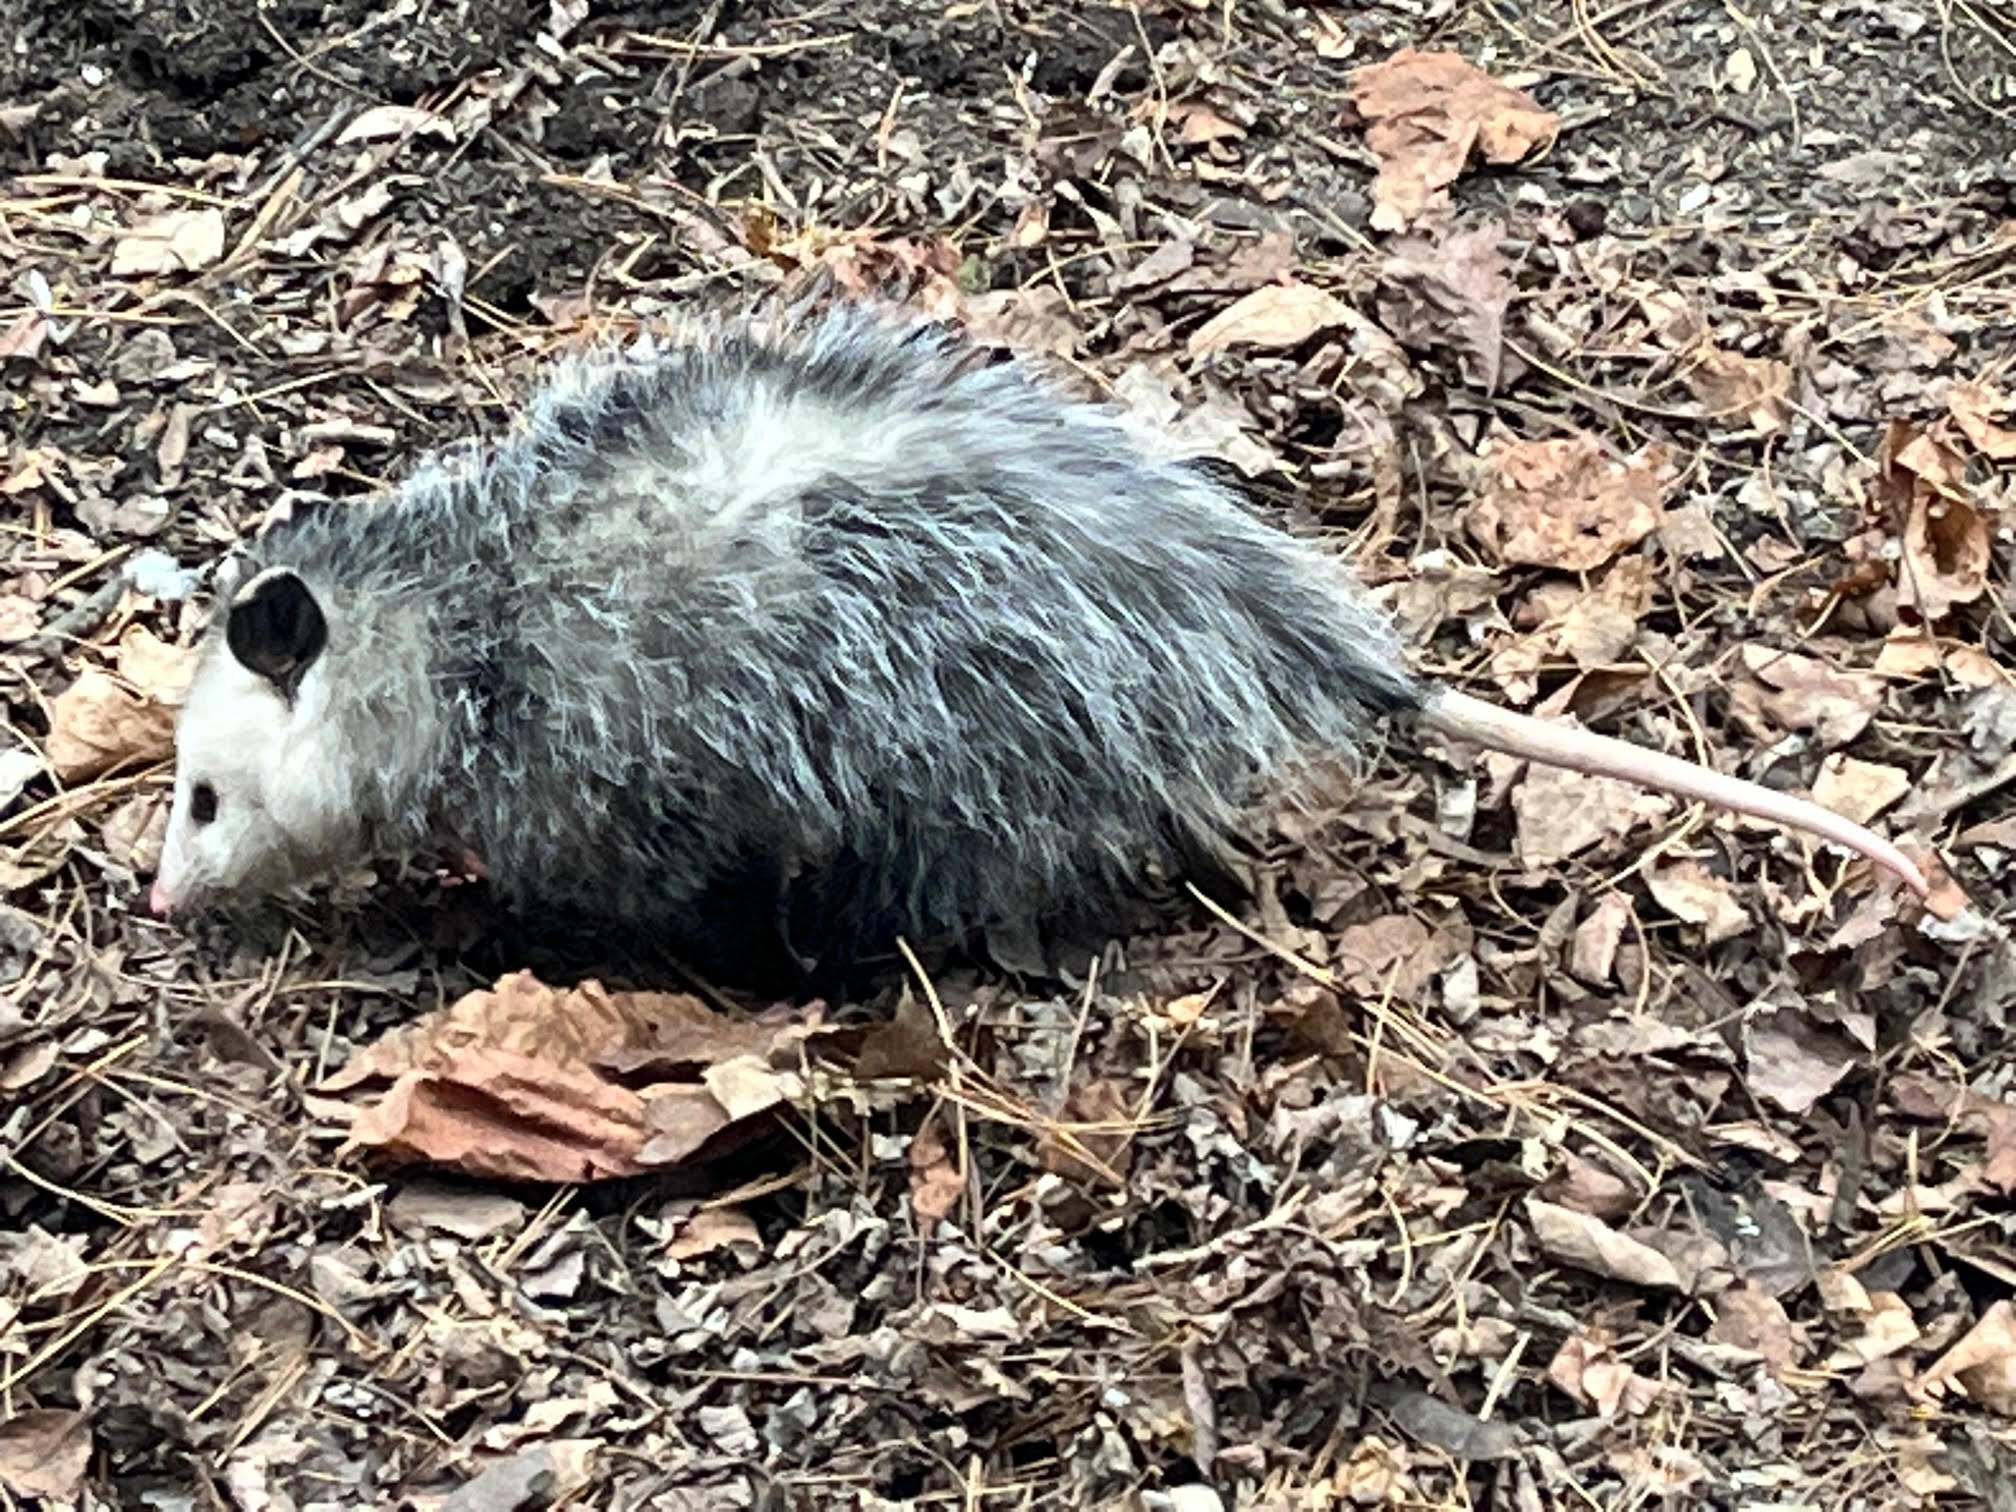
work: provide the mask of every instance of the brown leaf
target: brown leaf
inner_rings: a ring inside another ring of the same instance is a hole
[[[1273,350],[1295,348],[1319,332],[1350,322],[1354,315],[1349,306],[1326,291],[1297,281],[1259,287],[1227,307],[1190,335],[1186,348],[1193,358],[1241,345]]]
[[[1901,421],[1890,422],[1876,460],[1875,492],[1902,521],[1902,559],[1897,572],[1898,603],[1915,608],[1924,619],[1938,621],[1956,604],[1972,602],[1986,590],[1990,553],[1988,522],[1975,506],[1966,478],[1966,461],[1956,449],[1937,437]]]
[[[950,1149],[937,1119],[931,1117],[921,1126],[912,1140],[908,1152],[912,1209],[922,1226],[928,1227],[944,1219],[957,1205],[967,1186],[966,1178],[953,1163]]]
[[[1516,818],[1516,850],[1522,865],[1532,868],[1551,866],[1603,843],[1620,839],[1642,823],[1671,813],[1673,800],[1616,779],[1592,776],[1535,764],[1513,793],[1512,804]]]
[[[324,1095],[367,1088],[379,1095],[354,1113],[349,1144],[395,1161],[425,1160],[495,1179],[577,1182],[632,1174],[682,1163],[798,1094],[797,1060],[806,1041],[825,1032],[816,1008],[743,1022],[718,1015],[696,998],[663,993],[610,993],[593,981],[563,992],[521,972],[395,1031],[360,1052],[316,1090]]]
[[[1753,1094],[1794,1115],[1804,1115],[1863,1059],[1863,1052],[1847,1037],[1814,1026],[1798,1013],[1781,1011],[1764,1020],[1748,1022],[1744,1027],[1745,1082]]]
[[[1644,874],[1650,893],[1666,911],[1682,921],[1702,927],[1704,944],[1713,944],[1746,933],[1752,926],[1752,917],[1736,898],[1732,885],[1695,860],[1675,860],[1648,868]]]
[[[169,272],[202,270],[221,260],[225,249],[225,222],[221,211],[213,206],[199,209],[170,211],[135,224],[115,245],[109,270],[114,277],[151,276]]]
[[[1366,127],[1367,144],[1382,162],[1373,186],[1373,227],[1384,232],[1402,229],[1431,207],[1447,203],[1447,189],[1460,176],[1474,150],[1493,164],[1510,164],[1551,143],[1559,129],[1559,117],[1535,104],[1530,97],[1495,80],[1455,53],[1403,49],[1379,64],[1354,71],[1350,81],[1351,102]]]
[[[1611,983],[1617,952],[1631,915],[1630,902],[1621,892],[1603,894],[1589,915],[1578,924],[1573,934],[1568,968],[1571,975],[1590,986],[1600,987]]]
[[[1793,732],[1810,732],[1821,750],[1832,750],[1855,739],[1866,727],[1883,701],[1885,682],[1873,674],[1839,670],[1811,657],[1748,643],[1741,652],[1749,677],[1736,680],[1730,687],[1731,712],[1759,739],[1772,744]]]
[[[52,768],[65,783],[82,783],[122,764],[142,764],[164,759],[173,753],[174,709],[134,693],[120,680],[101,670],[87,667],[50,705],[50,729],[45,748]]]
[[[2016,396],[2002,393],[1986,382],[1956,382],[1948,392],[1948,408],[1956,425],[1982,455],[1996,461],[2016,460]],[[2006,418],[2012,422],[2011,427],[1995,423]]]
[[[79,1496],[94,1446],[87,1416],[80,1412],[55,1409],[30,1409],[0,1420],[0,1481],[14,1496],[70,1504]]]
[[[1335,963],[1346,988],[1361,999],[1382,1000],[1388,992],[1401,1001],[1420,1002],[1431,979],[1468,948],[1468,933],[1460,919],[1450,921],[1453,927],[1431,929],[1428,923],[1412,913],[1388,915],[1343,929],[1337,937]]]
[[[1912,778],[1901,768],[1864,761],[1835,752],[1824,760],[1813,788],[1813,799],[1822,806],[1865,824],[1904,796],[1911,788]]]
[[[1523,1201],[1527,1219],[1542,1250],[1559,1261],[1595,1274],[1646,1288],[1680,1291],[1683,1281],[1672,1261],[1652,1247],[1616,1231],[1596,1217],[1529,1196]]]
[[[1504,361],[1504,319],[1514,293],[1499,249],[1504,227],[1493,221],[1431,241],[1417,236],[1397,240],[1380,268],[1379,320],[1396,340],[1423,350],[1452,345],[1463,354],[1465,378],[1488,393],[1499,387]]]
[[[1607,1330],[1594,1326],[1566,1338],[1548,1366],[1548,1380],[1578,1403],[1594,1407],[1603,1418],[1613,1418],[1622,1413],[1633,1416],[1643,1415],[1657,1399],[1663,1389],[1658,1381],[1636,1375],[1629,1365],[1617,1359]]]
[[[1508,442],[1496,451],[1489,483],[1467,514],[1469,532],[1501,562],[1582,572],[1594,569],[1643,539],[1660,522],[1665,468],[1664,448],[1650,447],[1623,463],[1608,459],[1598,439],[1585,434],[1561,440]]]
[[[1709,418],[1720,421],[1745,419],[1756,432],[1774,434],[1784,431],[1789,415],[1787,404],[1792,382],[1792,371],[1786,363],[1772,359],[1746,356],[1705,342],[1690,352],[1683,376],[1693,395],[1709,411]]]
[[[1735,1346],[1761,1356],[1777,1375],[1797,1362],[1800,1344],[1783,1303],[1754,1283],[1746,1281],[1714,1298],[1715,1319],[1705,1336],[1711,1341]]]
[[[1920,1383],[1935,1393],[1954,1381],[1966,1390],[1967,1396],[2005,1418],[2016,1417],[2016,1309],[2008,1299],[1998,1299],[1988,1307],[1974,1326],[1927,1370]]]

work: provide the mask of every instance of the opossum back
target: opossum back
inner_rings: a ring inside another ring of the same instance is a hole
[[[1149,460],[1105,410],[1063,400],[1017,365],[981,365],[966,348],[852,315],[778,331],[734,327],[707,341],[574,368],[549,389],[491,469],[487,490],[511,523],[517,677],[491,737],[514,779],[469,791],[492,841],[535,890],[709,929],[706,897],[725,892],[746,925],[748,877],[774,877],[776,929],[799,955],[830,958],[997,921],[1099,908],[1232,830],[1244,805],[1291,777],[1305,754],[1347,754],[1418,694],[1381,620],[1322,554],[1260,523],[1198,471]]]

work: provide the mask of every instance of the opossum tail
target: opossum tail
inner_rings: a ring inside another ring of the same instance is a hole
[[[1930,895],[1929,883],[1918,866],[1892,844],[1864,826],[1804,798],[1780,792],[1684,760],[1569,725],[1551,723],[1489,704],[1450,689],[1433,689],[1417,718],[1422,726],[1491,750],[1590,775],[1609,777],[1803,831],[1854,851],[1898,878],[1920,898]]]

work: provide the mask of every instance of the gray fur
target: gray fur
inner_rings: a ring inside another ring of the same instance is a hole
[[[242,575],[282,565],[299,573],[327,614],[327,646],[300,695],[315,704],[352,819],[337,855],[290,855],[259,872],[259,883],[417,845],[443,824],[480,856],[506,897],[659,929],[704,960],[766,949],[770,921],[798,955],[830,968],[887,947],[898,932],[923,941],[997,923],[1099,910],[1224,839],[1254,803],[1291,788],[1309,758],[1352,753],[1382,717],[1419,707],[1422,696],[1385,624],[1331,557],[1263,524],[1198,470],[1149,460],[1106,410],[1064,399],[1018,365],[985,365],[969,347],[856,310],[778,325],[739,321],[676,344],[569,363],[538,395],[515,433],[456,465],[430,464],[381,504],[320,507],[269,531]]]

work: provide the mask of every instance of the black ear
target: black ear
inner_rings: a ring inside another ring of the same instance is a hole
[[[226,630],[229,649],[242,665],[274,682],[290,698],[305,673],[327,642],[327,625],[322,609],[303,580],[288,568],[273,568],[254,577],[239,590],[229,608]]]

